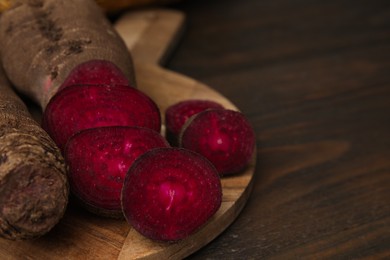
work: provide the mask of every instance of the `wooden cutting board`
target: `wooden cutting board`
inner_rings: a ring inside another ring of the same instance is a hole
[[[124,220],[114,220],[96,216],[79,207],[71,201],[63,219],[53,230],[46,235],[38,239],[30,241],[11,241],[0,238],[0,259],[165,259],[181,259],[193,253],[211,241],[229,226],[239,214],[250,194],[255,165],[255,157],[247,169],[240,174],[222,179],[223,193],[223,200],[221,208],[209,222],[195,234],[188,238],[173,244],[151,241],[138,233]],[[116,22],[116,28],[125,41],[129,49],[132,53],[135,64],[138,88],[148,94],[159,106],[163,115],[164,110],[170,105],[181,100],[193,98],[214,100],[222,104],[227,108],[238,110],[231,102],[209,87],[195,80],[163,68],[161,65],[179,38],[184,22],[184,15],[177,11],[157,9],[127,13]]]

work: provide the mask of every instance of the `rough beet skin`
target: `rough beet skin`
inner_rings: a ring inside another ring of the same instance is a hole
[[[65,149],[65,160],[69,167],[68,176],[72,193],[91,211],[102,215],[115,217],[122,216],[122,212],[120,198],[121,191],[125,175],[134,160],[147,151],[153,148],[169,146],[167,142],[162,135],[155,131],[147,128],[137,127],[106,127],[84,130],[73,136],[69,141]]]
[[[192,234],[202,226],[214,215],[221,205],[222,197],[222,189],[219,175],[214,166],[202,156],[186,149],[178,148],[158,148],[149,151],[137,159],[133,164],[126,176],[122,192],[122,206],[125,217],[130,224],[139,232],[150,239],[162,241],[177,241],[187,237]]]
[[[255,142],[255,134],[250,124],[243,114],[237,111],[222,109],[211,109],[199,113],[190,118],[184,126],[180,135],[180,146],[192,150],[201,154],[211,161],[215,166],[221,175],[228,174],[233,174],[238,172],[244,168],[250,161],[254,152]]]
[[[50,101],[44,112],[43,119],[43,127],[50,135],[62,151],[69,137],[80,131],[91,128],[110,126],[137,126],[149,128],[159,132],[161,127],[161,119],[159,109],[153,100],[137,89],[127,86],[95,85],[73,85],[65,88],[58,92]]]

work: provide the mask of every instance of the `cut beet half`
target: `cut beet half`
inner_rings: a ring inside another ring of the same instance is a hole
[[[134,160],[144,153],[151,149],[159,147],[169,147],[168,143],[162,135],[155,131],[147,128],[135,127],[101,127],[82,131],[71,137],[65,148],[65,160],[69,167],[68,175],[71,189],[73,194],[91,211],[101,215],[112,216],[123,216],[121,208],[120,196],[125,175]]]
[[[188,119],[192,116],[207,109],[223,109],[222,105],[216,102],[209,100],[188,99],[190,100],[184,100],[180,102],[174,104],[167,108],[165,112],[165,120],[167,132],[167,138],[171,142],[176,145],[178,140],[177,139],[180,132],[183,126]]]
[[[104,60],[92,60],[83,63],[75,67],[70,73],[67,78],[61,86],[60,89],[77,84],[87,84],[91,85],[96,84],[103,85],[101,84],[114,85],[128,85],[129,81],[120,69],[116,65],[111,62]]]
[[[137,159],[133,164],[126,176],[122,192],[122,207],[126,219],[139,233],[153,240],[166,241],[177,241],[187,237],[195,232],[213,216],[220,207],[222,199],[222,191],[220,177],[214,166],[202,156],[186,149],[178,148],[158,148],[149,151]]]
[[[127,86],[93,85],[74,85],[63,89],[54,96],[50,101],[44,112],[43,119],[43,128],[49,133],[62,151],[67,141],[73,134],[86,129],[107,126],[137,126],[149,128],[159,132],[161,127],[161,121],[159,109],[153,100],[137,89]]]
[[[244,168],[250,161],[254,152],[255,142],[255,134],[253,129],[244,115],[237,111],[222,109],[212,109],[201,112],[189,119],[183,128],[180,137],[180,146],[192,150],[201,154],[211,161],[215,166],[221,175],[226,174],[233,174],[238,172]]]

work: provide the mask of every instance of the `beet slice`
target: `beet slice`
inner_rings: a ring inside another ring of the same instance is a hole
[[[187,237],[195,232],[209,220],[220,207],[222,199],[222,191],[220,177],[214,166],[201,155],[186,149],[170,147],[172,148],[157,148],[147,152],[135,161],[126,176],[122,192],[122,207],[126,219],[138,232],[153,240],[166,241],[177,241]]]
[[[76,84],[80,85],[84,84],[93,85],[100,85],[104,84],[111,85],[130,85],[129,81],[124,74],[114,63],[104,60],[91,60],[80,64],[73,69],[68,76],[64,83],[60,86],[60,90],[66,87],[71,86]]]
[[[169,145],[163,136],[157,132],[148,128],[136,127],[125,127],[111,126],[84,130],[71,137],[66,146],[64,156],[69,168],[68,175],[72,193],[91,211],[98,214],[108,216],[123,216],[121,207],[120,196],[125,175],[134,160],[147,151],[153,148],[162,147],[168,147]]]
[[[161,127],[161,121],[159,109],[153,100],[137,89],[127,86],[93,85],[75,85],[64,88],[53,97],[44,111],[43,120],[43,128],[49,133],[62,151],[68,139],[74,134],[82,130],[92,128],[107,126],[137,126],[149,128],[159,132]]]
[[[252,127],[244,115],[237,111],[222,109],[211,109],[199,113],[190,118],[184,126],[180,135],[180,146],[192,150],[201,154],[211,161],[215,166],[221,175],[228,174],[233,174],[242,170],[250,161],[254,152],[256,138]]]
[[[188,119],[192,116],[207,109],[223,109],[222,105],[216,102],[210,100],[192,99],[184,100],[174,104],[168,107],[165,112],[165,120],[167,132],[167,139],[173,144],[177,145],[178,140],[177,139],[180,132],[183,126]]]

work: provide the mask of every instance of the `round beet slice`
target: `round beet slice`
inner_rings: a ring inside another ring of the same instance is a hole
[[[133,164],[126,176],[122,192],[122,206],[125,217],[130,224],[139,232],[150,239],[164,241],[176,241],[187,237],[192,234],[208,221],[220,207],[222,199],[222,189],[219,175],[214,166],[202,156],[186,149],[170,147],[172,148],[157,148],[149,151],[137,159]]]
[[[253,129],[248,121],[243,114],[237,111],[222,109],[211,109],[199,113],[188,120],[180,135],[180,146],[192,150],[201,154],[211,161],[217,169],[221,175],[237,173],[245,167],[249,162],[254,152],[256,138]]]
[[[69,86],[85,84],[93,85],[95,84],[100,85],[104,84],[111,85],[130,85],[129,81],[120,69],[113,63],[106,60],[92,60],[85,62],[78,65],[70,72],[67,78],[60,87],[60,90],[64,88]]]
[[[154,101],[139,90],[128,86],[94,85],[73,85],[65,88],[60,91],[53,97],[44,111],[43,120],[43,128],[49,133],[62,151],[68,139],[74,134],[82,130],[92,128],[107,126],[137,126],[149,128],[159,132],[161,125],[160,111]]]
[[[167,135],[171,141],[177,138],[183,126],[188,119],[192,116],[207,109],[223,109],[222,105],[216,102],[210,100],[192,99],[187,99],[189,100],[184,100],[174,104],[168,107],[165,112],[165,118],[167,133]]]
[[[104,127],[84,130],[71,137],[66,146],[64,156],[69,168],[68,173],[69,181],[72,192],[89,210],[101,215],[112,216],[122,216],[120,197],[124,179],[127,172],[134,160],[144,153],[153,148],[169,146],[164,137],[156,131],[147,128],[137,127],[126,127],[115,126],[111,127]]]

